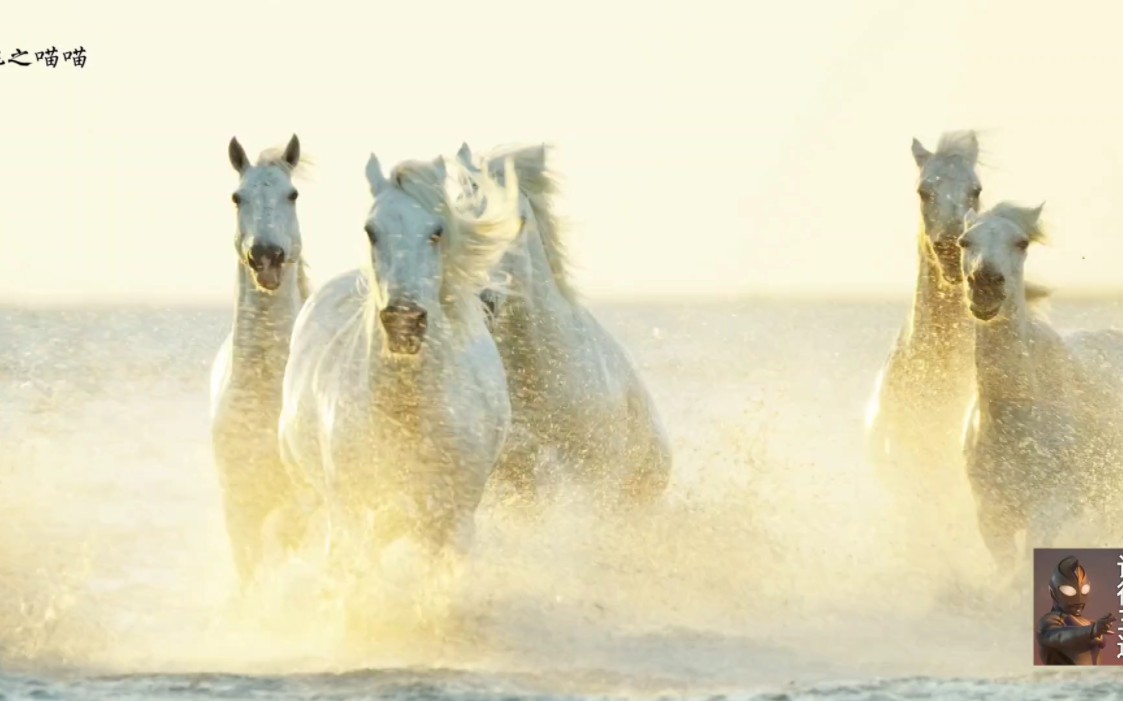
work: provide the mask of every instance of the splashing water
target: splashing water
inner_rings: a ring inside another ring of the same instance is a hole
[[[604,307],[602,317],[636,357],[672,435],[677,465],[666,499],[649,511],[609,516],[595,514],[579,491],[562,489],[540,511],[514,507],[490,493],[478,513],[475,544],[467,558],[427,570],[404,545],[385,553],[379,562],[322,577],[317,553],[307,553],[256,585],[239,592],[225,536],[207,425],[207,370],[229,317],[224,311],[0,311],[9,347],[0,354],[0,434],[6,449],[0,457],[0,621],[0,692],[58,683],[80,697],[175,696],[177,684],[205,694],[344,695],[355,690],[412,696],[430,689],[443,696],[723,693],[777,689],[851,699],[882,691],[967,697],[1002,690],[1019,699],[1074,683],[1055,671],[1029,676],[1033,645],[1030,583],[1022,574],[996,574],[971,528],[951,529],[955,560],[901,549],[898,516],[861,455],[863,406],[903,310],[896,306],[792,303]],[[1114,307],[1085,305],[1052,316],[1100,325],[1123,319]],[[1092,694],[1103,677],[1081,675]]]

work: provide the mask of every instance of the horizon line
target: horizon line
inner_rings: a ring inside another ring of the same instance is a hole
[[[909,303],[913,296],[911,292],[907,294],[865,291],[843,292],[827,292],[784,290],[759,290],[723,293],[700,292],[673,294],[641,294],[607,293],[578,295],[582,302],[592,304],[701,304],[763,302],[832,302],[883,304]],[[210,297],[181,297],[173,295],[157,295],[145,298],[133,296],[111,295],[88,297],[67,294],[63,295],[42,295],[21,299],[14,296],[0,297],[0,308],[6,311],[19,310],[65,310],[88,309],[163,308],[209,310],[233,309],[235,304]],[[1050,296],[1053,300],[1094,301],[1123,300],[1123,288],[1087,288],[1072,290],[1053,290]]]

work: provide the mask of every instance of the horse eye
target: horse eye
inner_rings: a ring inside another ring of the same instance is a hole
[[[295,190],[294,190],[289,193],[288,198],[289,201],[296,201],[297,198],[299,193]]]
[[[976,186],[971,190],[970,194],[971,198],[976,200],[981,196],[982,187]]]
[[[376,231],[373,225],[368,224],[364,229],[371,244],[376,243],[377,237]]]
[[[969,241],[963,238],[959,238],[957,242],[960,248],[965,249],[969,249],[970,245]]]
[[[232,194],[232,200],[235,205],[240,205],[241,201],[241,199],[240,195],[236,192]]]
[[[1017,242],[1017,247],[1021,250],[1027,250],[1030,242],[1026,239],[1022,239]]]
[[[918,194],[923,201],[928,202],[933,199],[933,193],[929,190],[921,188],[923,189],[918,190]]]
[[[433,243],[437,243],[443,235],[443,227],[442,227],[435,230],[430,236],[430,241]]]

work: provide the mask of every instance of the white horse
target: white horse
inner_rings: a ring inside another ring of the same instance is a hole
[[[1063,338],[1042,318],[1030,312],[1029,303],[1045,294],[1024,282],[1024,265],[1029,244],[1044,238],[1039,223],[1040,208],[1022,208],[1003,202],[981,216],[969,211],[961,241],[969,307],[974,319],[977,392],[964,442],[967,471],[975,497],[980,531],[997,564],[1007,567],[1016,559],[1014,535],[1025,530],[1027,547],[1043,547],[1070,518],[1089,508],[1093,518],[1103,518],[1112,496],[1117,498],[1123,457],[1123,434],[1117,426],[1123,405],[1123,333],[1113,330],[1080,332]]]
[[[280,458],[277,430],[282,404],[282,383],[293,325],[308,294],[308,283],[301,251],[301,234],[295,207],[297,192],[291,180],[301,160],[299,141],[294,134],[284,151],[266,150],[252,166],[236,138],[229,143],[228,156],[241,181],[232,198],[237,208],[237,233],[233,244],[237,259],[237,295],[233,327],[214,361],[211,383],[211,413],[213,446],[224,498],[226,523],[236,566],[244,582],[252,577],[267,548],[267,519],[292,499],[293,488]]]
[[[404,162],[385,178],[373,153],[366,170],[374,202],[365,226],[370,243],[369,266],[337,277],[312,295],[296,324],[285,381],[281,439],[285,460],[322,494],[331,514],[331,552],[339,552],[339,542],[357,543],[364,552],[377,552],[402,536],[409,536],[431,554],[462,551],[471,540],[474,513],[510,429],[510,407],[503,364],[487,327],[479,293],[489,282],[489,273],[520,229],[514,175],[509,192],[484,179],[474,197],[464,181],[469,175],[454,161]]]
[[[961,445],[964,422],[974,387],[973,362],[973,328],[963,297],[958,240],[963,230],[963,217],[970,208],[977,208],[981,189],[976,171],[978,144],[974,131],[945,133],[933,154],[914,138],[911,149],[919,171],[918,186],[923,226],[918,243],[918,275],[911,313],[878,377],[866,415],[867,453],[906,519],[910,548],[930,545],[934,532],[956,516],[949,508],[957,491],[970,509],[963,469]],[[943,500],[932,499],[932,493],[942,494]]]
[[[492,171],[511,158],[520,183],[520,211],[526,223],[521,236],[504,257],[499,269],[506,278],[506,289],[498,294],[488,290],[492,329],[507,371],[513,414],[513,435],[496,476],[514,486],[524,498],[532,498],[536,491],[536,468],[546,451],[555,451],[565,464],[576,466],[583,481],[601,485],[601,496],[643,502],[659,497],[669,483],[672,461],[667,438],[651,398],[626,352],[580,302],[568,277],[561,230],[552,204],[557,182],[547,167],[547,148],[543,145],[496,150],[476,163],[466,143],[457,154],[465,166]]]

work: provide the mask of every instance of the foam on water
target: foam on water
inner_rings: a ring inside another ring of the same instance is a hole
[[[174,697],[177,693],[341,697],[358,688],[371,693],[481,697],[511,693],[551,696],[684,694],[750,696],[768,689],[798,697],[864,698],[881,693],[922,696],[1044,698],[1074,681],[1057,672],[1033,673],[1029,583],[1022,573],[995,573],[971,528],[952,529],[943,550],[903,552],[895,511],[861,455],[863,406],[903,309],[892,305],[743,304],[608,307],[602,316],[636,356],[673,437],[676,475],[665,501],[649,512],[606,516],[593,513],[580,493],[563,491],[539,512],[517,509],[491,493],[480,511],[473,552],[434,575],[403,550],[325,580],[314,552],[239,596],[223,528],[207,427],[207,368],[229,317],[222,311],[4,312],[0,420],[0,510],[5,520],[0,542],[0,652],[6,670],[0,691],[105,697]],[[1104,325],[1120,319],[1119,310],[1101,305],[1058,310],[1053,316]],[[1082,693],[1095,694],[1104,678],[1080,674]]]

